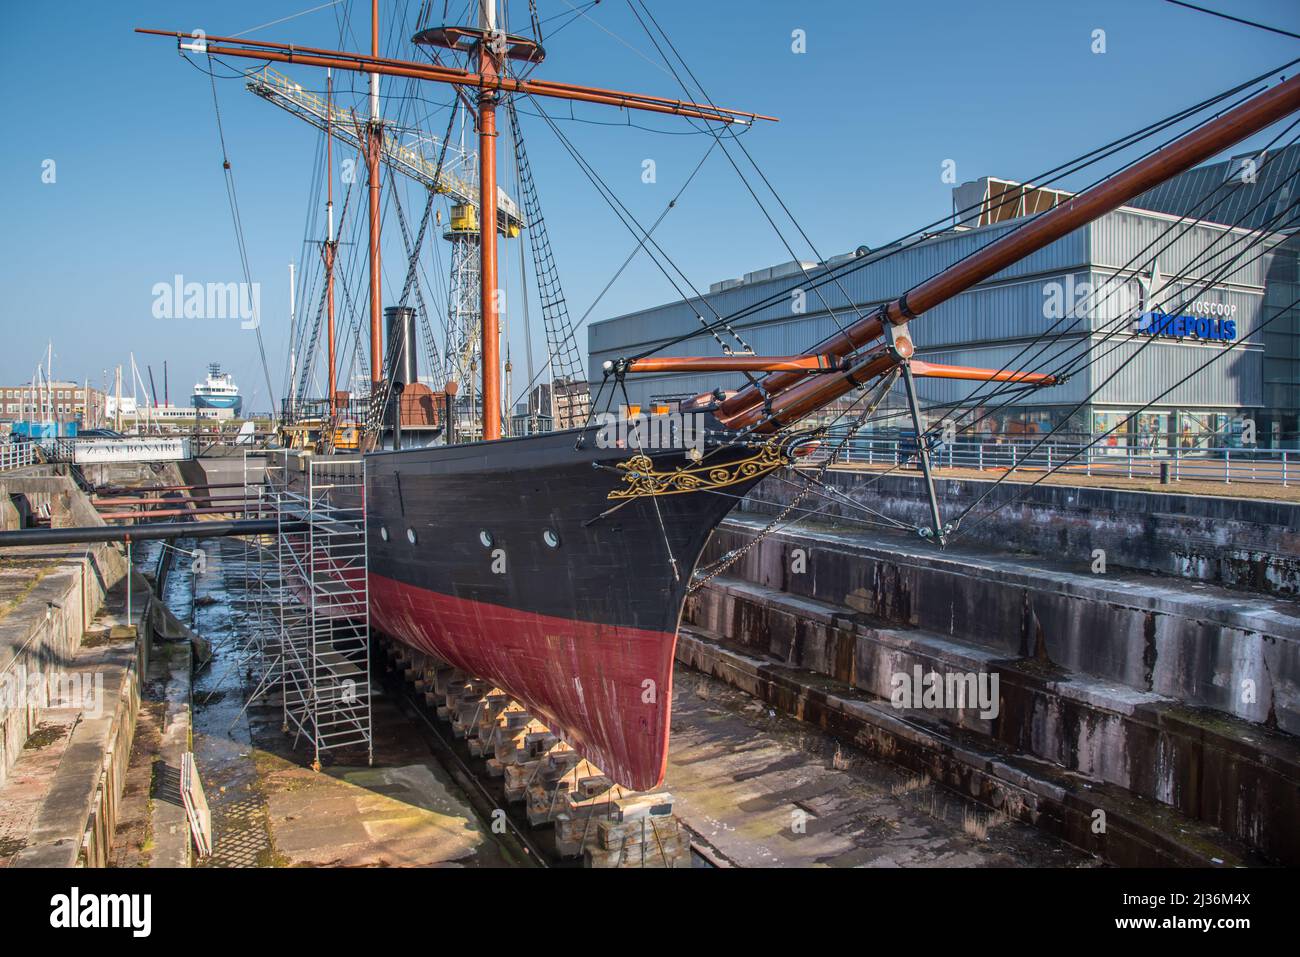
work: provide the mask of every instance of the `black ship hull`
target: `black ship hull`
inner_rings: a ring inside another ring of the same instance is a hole
[[[376,453],[366,457],[369,582],[372,618],[377,628],[474,676],[491,681],[528,706],[617,782],[641,791],[658,785],[666,768],[673,656],[679,620],[693,569],[714,528],[758,479],[785,461],[774,446],[706,448],[698,463],[681,448],[637,450],[605,441],[596,427],[495,442]]]

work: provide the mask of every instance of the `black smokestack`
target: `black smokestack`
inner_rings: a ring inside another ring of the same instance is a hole
[[[416,312],[412,307],[386,307],[384,313],[386,322],[387,342],[387,372],[389,381],[404,386],[418,383],[418,367],[417,363],[415,322]]]

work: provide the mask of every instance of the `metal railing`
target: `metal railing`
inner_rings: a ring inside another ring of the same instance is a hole
[[[938,442],[930,447],[933,467],[1004,472],[1011,469],[1074,475],[1120,477],[1145,480],[1259,483],[1288,486],[1300,478],[1300,450],[1217,447],[1169,448],[1146,449],[1084,441],[1048,442],[1038,445],[1035,439],[960,439],[952,443]],[[835,465],[918,468],[915,437],[870,435],[851,438],[836,456]],[[807,460],[822,462],[840,440],[828,438]]]
[[[0,445],[0,471],[5,471],[28,467],[39,463],[38,446],[33,442],[25,441]]]

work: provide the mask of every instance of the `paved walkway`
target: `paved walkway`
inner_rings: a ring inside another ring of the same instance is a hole
[[[1069,486],[1111,488],[1129,491],[1140,491],[1300,502],[1300,467],[1296,467],[1286,486],[1280,485],[1280,474],[1273,476],[1274,481],[1241,481],[1237,479],[1237,464],[1233,464],[1233,481],[1197,479],[1161,484],[1157,464],[1154,476],[1136,475],[1130,479],[1117,465],[1113,471],[1103,472],[1095,465],[1091,476],[1083,468],[1062,470],[1048,475],[1041,469],[1017,469],[1004,481],[1017,484],[1036,483]],[[937,478],[995,481],[1007,474],[1007,469],[942,468],[934,470]],[[905,476],[920,475],[915,468],[904,469],[851,463],[847,465],[834,465],[835,469],[855,471],[890,472]]]

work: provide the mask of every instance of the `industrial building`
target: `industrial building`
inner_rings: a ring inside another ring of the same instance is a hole
[[[0,387],[0,421],[7,422],[36,419],[62,423],[77,423],[86,428],[97,427],[105,422],[107,397],[103,391],[82,383],[67,381],[39,382]]]
[[[1245,161],[1245,156],[1193,170],[1079,230],[941,305],[910,326],[920,358],[933,362],[998,369],[1004,367],[1071,372],[1062,385],[1000,397],[963,421],[981,418],[976,430],[1001,435],[1040,434],[1053,428],[1075,435],[1114,431],[1108,445],[1139,448],[1200,447],[1240,444],[1245,423],[1254,420],[1258,445],[1295,445],[1300,394],[1300,352],[1295,311],[1259,328],[1296,297],[1296,244],[1284,231],[1294,220],[1276,220],[1265,245],[1256,244],[1260,229],[1281,207],[1266,202],[1242,219],[1282,177],[1294,176],[1300,153],[1292,148],[1263,166],[1269,175],[1231,186],[1232,200],[1214,208],[1214,216],[1241,226],[1178,218]],[[1071,194],[987,177],[953,189],[953,226],[911,243],[833,257],[825,263],[788,263],[713,283],[701,301],[675,302],[594,323],[589,330],[590,374],[599,383],[604,361],[637,354],[694,330],[693,337],[665,348],[660,355],[715,355],[719,346],[700,323],[758,307],[732,324],[740,343],[720,331],[728,345],[770,355],[797,354],[849,322],[1010,231],[1030,215],[1052,207]],[[627,377],[629,401],[648,405],[744,384],[743,376],[665,374]],[[918,380],[923,404],[934,407],[989,395],[990,386],[963,380]],[[827,282],[828,269],[856,258],[867,259],[862,269],[841,269]],[[1231,350],[1198,373],[1198,367],[1230,346]]]

